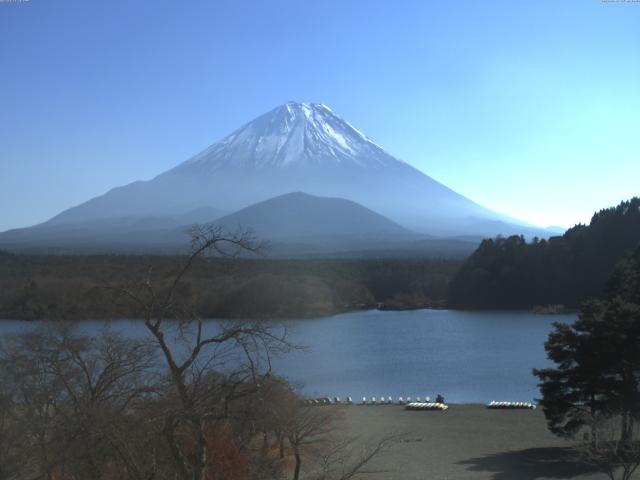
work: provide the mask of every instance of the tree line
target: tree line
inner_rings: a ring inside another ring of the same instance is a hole
[[[230,258],[216,256],[195,258],[188,278],[184,279],[175,295],[192,298],[198,315],[209,318],[277,318],[322,316],[350,310],[381,307],[398,308],[440,307],[446,303],[448,282],[459,265],[459,261],[439,260],[285,260]],[[26,319],[53,318],[79,319],[140,318],[141,313],[130,299],[115,296],[104,286],[110,282],[124,283],[150,277],[159,288],[168,288],[174,271],[183,261],[182,257],[168,256],[101,255],[81,256],[21,255],[0,253],[0,318]]]
[[[530,243],[520,236],[484,240],[479,247],[463,264],[452,280],[448,292],[448,301],[451,306],[461,308],[529,309],[538,305],[561,305],[577,309],[584,300],[598,297],[604,293],[605,284],[615,265],[626,253],[634,250],[640,244],[640,198],[634,198],[615,207],[599,211],[593,216],[589,225],[577,225],[569,230],[562,236],[552,237],[548,240],[533,239]]]

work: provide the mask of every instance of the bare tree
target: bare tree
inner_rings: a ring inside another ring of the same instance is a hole
[[[309,406],[299,401],[290,413],[288,419],[284,424],[285,431],[294,456],[294,470],[291,479],[296,480],[303,477],[314,480],[345,480],[382,473],[380,470],[369,469],[372,460],[384,454],[404,436],[402,434],[391,433],[377,440],[367,442],[357,437],[344,437],[343,410],[333,406],[325,407]],[[305,458],[309,459],[307,468],[303,469],[302,463]]]
[[[298,480],[300,477],[303,456],[308,455],[312,457],[319,455],[321,449],[329,443],[331,434],[333,433],[333,423],[335,420],[335,412],[325,408],[319,408],[303,405],[301,405],[293,411],[285,427],[286,434],[293,451],[295,463],[292,479]]]
[[[17,420],[14,416],[16,406],[12,397],[9,393],[7,387],[0,377],[0,409],[0,480],[6,480],[12,478],[17,470],[19,462],[19,448],[16,448],[15,442],[20,440],[20,432]]]
[[[142,429],[132,412],[136,403],[144,400],[154,392],[150,370],[154,357],[152,349],[143,343],[108,333],[91,338],[74,334],[70,325],[59,325],[5,339],[0,356],[0,366],[4,396],[12,404],[5,415],[10,415],[14,433],[11,443],[19,460],[13,474],[20,478],[40,478],[51,479],[63,473],[72,478],[101,478],[107,466],[113,470],[127,470],[126,478],[145,480],[153,478],[153,473],[146,468],[154,463],[143,450],[134,448],[139,440],[134,433]]]
[[[360,477],[368,477],[384,473],[388,470],[370,468],[372,461],[387,452],[404,437],[400,434],[389,434],[382,438],[362,444],[361,439],[354,437],[340,438],[331,442],[328,446],[314,462],[316,467],[310,478],[317,480],[347,480]]]
[[[580,450],[587,463],[591,464],[604,471],[611,480],[629,480],[640,465],[640,428],[636,421],[630,429],[622,415],[607,415],[601,414],[591,418],[588,441],[581,446]]]
[[[108,288],[137,305],[148,335],[145,339],[124,338],[106,330],[91,337],[79,334],[70,324],[59,324],[5,340],[0,351],[0,479],[53,480],[116,479],[129,480],[216,480],[281,479],[291,468],[294,480],[302,479],[303,463],[305,479],[345,480],[367,473],[367,464],[390,444],[390,438],[365,448],[356,448],[356,440],[340,438],[339,409],[305,407],[291,385],[271,372],[271,357],[295,347],[288,342],[285,330],[264,322],[238,321],[205,322],[198,316],[184,281],[190,269],[208,253],[233,256],[245,251],[256,252],[260,246],[245,232],[230,237],[213,227],[197,227],[192,231],[193,251],[171,278],[154,278],[152,269],[139,281]]]
[[[185,480],[204,480],[207,475],[208,456],[207,433],[211,426],[223,422],[235,413],[231,403],[256,392],[263,375],[271,370],[270,359],[274,353],[287,351],[291,346],[286,339],[286,333],[261,322],[230,321],[207,325],[192,308],[190,302],[181,298],[183,281],[195,262],[209,253],[226,256],[236,256],[244,252],[258,252],[263,247],[245,230],[228,236],[219,228],[211,226],[196,226],[191,230],[192,252],[164,290],[158,289],[152,281],[151,273],[137,285],[114,287],[117,291],[136,303],[143,314],[144,324],[155,340],[168,371],[174,401],[165,403],[163,433],[179,476]]]

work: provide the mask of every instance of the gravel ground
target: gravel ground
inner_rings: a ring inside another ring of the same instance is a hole
[[[601,480],[608,477],[579,463],[570,443],[554,436],[547,430],[543,413],[539,410],[489,410],[481,405],[451,405],[447,411],[407,411],[401,406],[354,406],[345,407],[317,407],[322,408],[339,408],[344,411],[344,422],[348,435],[358,436],[363,442],[390,433],[406,433],[405,437],[382,457],[377,458],[373,465],[374,470],[386,470],[376,475],[376,479],[403,480],[452,480],[481,479],[504,480],[561,479]]]

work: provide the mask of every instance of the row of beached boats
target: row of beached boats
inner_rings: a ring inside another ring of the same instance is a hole
[[[398,397],[396,401],[391,397],[380,396],[380,397],[373,396],[371,397],[362,397],[362,399],[359,403],[359,405],[406,405],[411,403],[430,403],[430,397],[424,397],[424,402],[421,397],[417,397],[414,402],[412,402],[411,397]],[[303,404],[308,405],[350,405],[354,404],[353,398],[349,396],[344,399],[340,397],[335,397],[332,399],[328,397],[323,397],[312,399],[307,399],[303,400]]]
[[[440,395],[436,402],[431,402],[430,397],[417,397],[412,401],[411,397],[399,397],[395,400],[391,397],[382,396],[378,397],[373,396],[371,397],[363,397],[358,405],[404,405],[407,410],[435,410],[444,411],[449,407],[442,401]],[[337,397],[332,398],[324,397],[302,400],[303,404],[309,406],[342,405],[354,405],[353,398],[349,396],[345,398]],[[489,409],[536,409],[536,405],[529,402],[496,401],[494,400],[485,406]]]
[[[367,397],[363,397],[359,405],[406,405],[412,402],[411,397],[399,397],[395,400],[391,397],[383,397],[385,396],[377,397],[374,396],[369,399]],[[421,397],[417,397],[415,401],[418,402],[423,402]],[[426,396],[424,402],[430,402],[430,397]]]
[[[313,406],[336,405],[351,405],[354,403],[352,397],[347,397],[343,400],[339,397],[334,397],[334,399],[327,397],[319,397],[321,398],[309,399],[305,399],[301,401],[303,405]]]
[[[521,402],[499,401],[491,401],[487,406],[487,408],[492,409],[536,409],[536,405],[532,403],[526,402]]]
[[[421,402],[417,401],[415,402],[411,402],[406,404],[405,409],[408,410],[430,410],[443,411],[449,408],[446,404],[439,402]]]

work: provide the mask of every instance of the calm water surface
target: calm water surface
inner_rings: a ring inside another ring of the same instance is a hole
[[[317,396],[351,396],[358,400],[363,396],[412,396],[432,396],[442,393],[449,402],[486,402],[492,400],[530,401],[539,396],[531,369],[549,365],[543,345],[554,321],[573,322],[575,315],[544,316],[523,312],[486,312],[439,310],[398,311],[370,311],[349,313],[320,319],[278,322],[287,328],[293,341],[308,346],[307,350],[294,352],[274,361],[274,371],[300,385],[305,394]],[[133,336],[145,335],[144,326],[138,321],[121,320],[110,322],[111,328]],[[0,332],[12,332],[33,328],[33,323],[5,321],[0,323]],[[107,322],[91,321],[82,323],[81,329],[91,332],[101,330]]]

